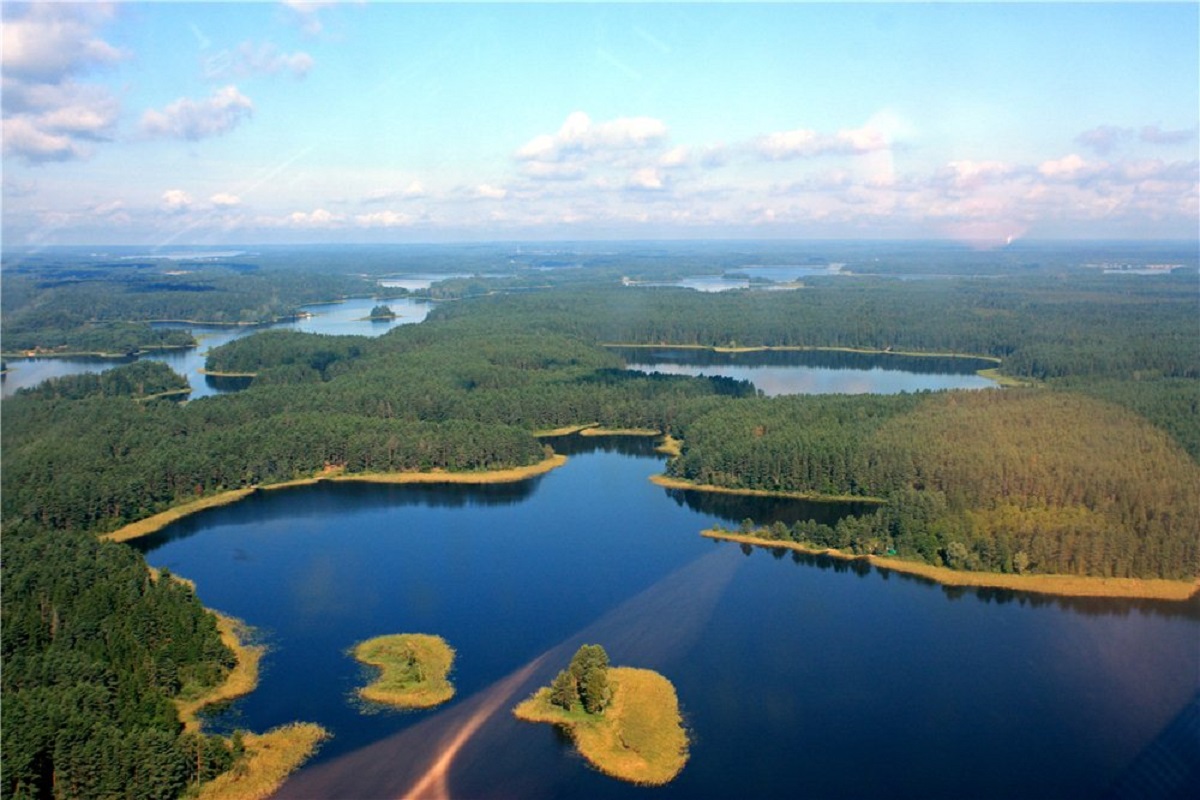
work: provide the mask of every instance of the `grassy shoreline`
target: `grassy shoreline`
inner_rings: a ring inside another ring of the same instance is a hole
[[[266,485],[245,487],[226,491],[177,506],[102,535],[102,539],[123,542],[150,535],[183,518],[207,509],[232,504],[258,491],[269,491],[319,483],[323,481],[392,484],[429,483],[482,484],[516,482],[546,473],[566,463],[567,456],[555,455],[529,466],[479,472],[448,472],[447,471],[345,474],[333,468],[308,478],[303,478]]]
[[[358,662],[380,669],[380,673],[374,681],[358,690],[358,695],[367,701],[405,708],[430,708],[446,702],[454,696],[455,690],[447,677],[453,665],[455,652],[442,637],[426,634],[395,634],[375,637],[359,643],[350,651]]]
[[[263,734],[246,733],[243,738],[246,754],[242,762],[229,771],[202,785],[196,800],[262,800],[274,794],[288,776],[313,754],[321,742],[331,736],[324,728],[316,724],[299,722],[282,725]]]
[[[202,724],[198,714],[202,708],[234,699],[246,695],[257,686],[260,661],[265,649],[261,646],[247,644],[245,640],[248,632],[247,626],[240,620],[209,609],[215,617],[222,642],[234,652],[238,661],[222,683],[196,698],[174,700],[185,731],[198,732]]]
[[[664,676],[650,670],[625,667],[614,667],[609,670],[609,680],[614,689],[612,700],[602,715],[590,715],[580,711],[567,711],[549,702],[549,688],[543,688],[513,709],[514,716],[525,721],[548,723],[568,728],[580,754],[603,774],[639,785],[654,786],[666,784],[679,774],[688,758],[688,739],[684,730],[674,687]]]
[[[243,759],[227,772],[202,785],[197,797],[203,800],[260,800],[273,794],[288,776],[307,760],[315,751],[319,743],[331,735],[324,728],[313,723],[297,722],[278,727],[263,734],[245,733],[243,737],[245,752]],[[174,700],[180,720],[187,732],[199,732],[203,724],[198,714],[202,708],[246,695],[257,686],[260,660],[266,648],[246,643],[247,626],[239,620],[209,609],[215,616],[222,641],[236,654],[237,662],[221,684],[196,697]]]
[[[881,505],[887,501],[883,498],[868,496],[826,495],[811,493],[763,490],[759,489],[722,487],[708,484],[699,484],[662,474],[650,476],[650,482],[665,488],[694,490],[715,493],[748,496],[789,498],[818,502],[850,502]]]
[[[862,560],[876,567],[926,578],[947,586],[973,587],[1002,589],[1055,596],[1187,601],[1200,592],[1200,583],[1157,579],[1111,578],[1059,575],[1020,575],[954,570],[922,563],[872,555],[852,555],[830,548],[811,547],[796,542],[775,540],[732,532],[709,529],[700,533],[707,538],[769,548],[783,548],[813,555],[825,555],[847,561]]]

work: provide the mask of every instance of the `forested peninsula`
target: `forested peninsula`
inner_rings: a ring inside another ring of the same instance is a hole
[[[212,620],[182,583],[154,580],[136,552],[96,538],[164,514],[290,482],[417,473],[441,479],[540,466],[552,454],[553,442],[535,434],[584,426],[663,433],[678,447],[664,469],[675,480],[727,490],[877,499],[876,509],[829,527],[798,521],[774,537],[858,556],[884,556],[956,571],[1163,580],[1194,586],[1199,570],[1200,349],[1195,346],[1195,268],[1147,278],[1105,276],[1060,262],[1025,268],[996,255],[995,277],[910,281],[850,275],[811,281],[801,289],[704,294],[681,288],[622,285],[696,267],[634,255],[606,256],[559,274],[535,268],[497,279],[456,279],[429,290],[441,300],[425,321],[372,338],[265,331],[211,351],[207,369],[255,375],[244,391],[179,403],[182,378],[164,367],[140,362],[19,391],[2,405],[4,795],[50,798],[54,786],[71,786],[75,797],[101,796],[118,785],[138,797],[173,797],[233,764],[232,743],[183,731],[172,700],[219,683],[232,664]],[[155,317],[257,322],[311,301],[370,289],[369,273],[395,272],[394,260],[339,260],[327,253],[304,264],[234,261],[167,276],[161,267],[52,262],[43,254],[4,268],[4,346],[72,348],[71,338],[130,325],[156,336]],[[763,397],[745,380],[633,373],[613,343],[723,347],[831,347],[971,355],[1001,360],[1000,373],[1030,384],[1026,388],[889,395]],[[719,273],[738,256],[723,252],[699,258]],[[124,294],[97,302],[115,280],[126,281]],[[986,254],[965,254],[970,269],[982,269]],[[897,259],[896,273],[918,268]]]

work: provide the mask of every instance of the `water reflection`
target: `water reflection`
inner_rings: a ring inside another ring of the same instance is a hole
[[[874,573],[884,582],[894,577],[899,581],[922,585],[938,591],[950,602],[956,602],[970,596],[985,604],[1000,606],[1012,604],[1033,609],[1051,607],[1088,616],[1127,616],[1134,613],[1150,614],[1170,618],[1200,620],[1200,593],[1183,602],[1135,598],[1076,597],[1043,594],[1002,588],[946,585],[924,576],[873,565],[864,558],[841,558],[820,553],[808,553],[788,548],[768,545],[756,546],[743,543],[736,543],[743,554],[750,555],[756,550],[766,550],[775,560],[781,560],[784,553],[790,553],[793,564],[802,567],[814,567],[820,570],[865,577]],[[719,544],[732,544],[719,540],[712,540]]]
[[[796,350],[773,350],[734,352],[681,348],[614,348],[626,361],[627,368],[649,374],[716,376],[753,383],[756,388],[767,396],[794,394],[867,393],[888,394],[904,392],[991,388],[997,384],[975,373],[980,370],[995,367],[995,362],[972,358],[908,356],[888,353],[862,353],[842,351]]]
[[[493,493],[521,487],[321,485],[260,495],[204,515],[206,534],[167,542],[148,554],[150,562],[194,579],[203,602],[266,628],[272,642],[259,688],[210,723],[214,731],[238,724],[259,731],[294,719],[313,719],[336,735],[282,791],[281,797],[398,797],[410,789],[466,797],[698,798],[703,797],[924,797],[1098,796],[1196,691],[1196,617],[1165,613],[1160,605],[1114,601],[1076,601],[942,588],[926,581],[854,562],[768,548],[763,554],[697,536],[718,519],[688,507],[646,479],[660,468],[649,438],[566,438],[559,449],[578,451],[565,466],[541,477],[523,501],[491,503]],[[655,668],[674,682],[693,738],[692,759],[674,783],[651,791],[613,781],[566,756],[552,727],[521,724],[508,711],[555,672],[582,641],[603,643],[616,663]],[[361,672],[345,651],[356,640],[400,630],[443,634],[459,653],[454,679],[461,698],[434,712],[364,715],[349,701]],[[447,492],[485,498],[477,505],[424,507],[399,495],[433,499]]]
[[[767,526],[780,522],[788,525],[807,520],[813,520],[825,525],[832,526],[847,516],[859,516],[873,511],[878,507],[872,504],[857,502],[823,502],[781,497],[753,496],[707,492],[697,490],[668,488],[664,491],[677,505],[689,508],[699,513],[718,517],[724,521],[740,522],[748,518],[753,519],[758,525]]]

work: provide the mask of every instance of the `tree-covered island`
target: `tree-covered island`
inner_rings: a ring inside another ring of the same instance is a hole
[[[378,636],[359,643],[352,650],[355,659],[364,664],[378,668],[380,674],[374,681],[358,690],[359,696],[368,701],[404,708],[427,708],[442,704],[452,698],[455,690],[448,678],[456,653],[443,638],[434,635],[409,633]]]
[[[368,318],[373,321],[386,321],[395,319],[397,316],[396,312],[389,306],[385,304],[380,304],[373,307]]]
[[[515,716],[525,721],[551,723],[569,731],[580,753],[601,772],[622,780],[644,785],[662,785],[672,780],[682,769],[688,758],[688,740],[683,725],[674,688],[666,678],[650,670],[610,666],[607,653],[601,645],[582,645],[567,667],[558,674],[549,687],[544,687],[514,709]]]

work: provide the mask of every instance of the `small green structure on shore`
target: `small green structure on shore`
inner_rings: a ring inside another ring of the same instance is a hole
[[[454,687],[447,678],[453,663],[455,652],[441,637],[425,634],[395,634],[376,637],[362,642],[354,647],[353,654],[358,661],[382,669],[376,681],[358,690],[359,696],[366,700],[404,708],[429,708],[448,701],[454,694]]]

